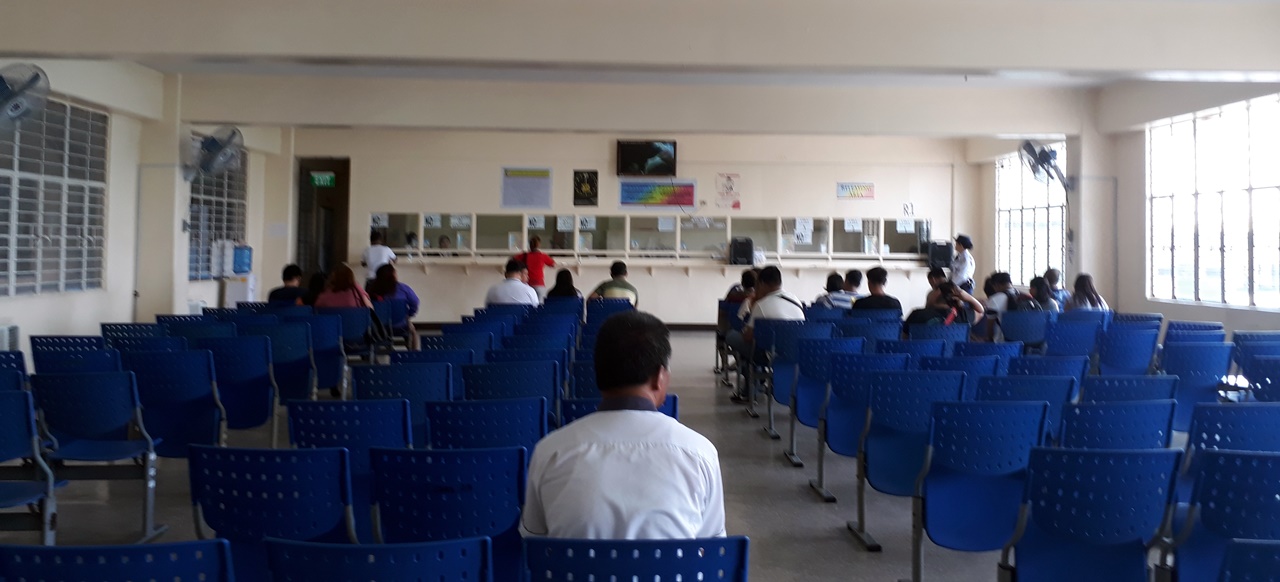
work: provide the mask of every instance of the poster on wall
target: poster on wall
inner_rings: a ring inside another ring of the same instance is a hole
[[[378,229],[387,228],[389,223],[389,213],[374,213],[370,215],[370,227],[373,229]]]
[[[574,194],[574,206],[598,206],[599,199],[598,194],[598,171],[594,170],[573,170]]]
[[[450,229],[467,229],[471,228],[471,215],[467,214],[465,215],[450,215]]]
[[[861,182],[838,182],[836,185],[836,196],[837,200],[870,200],[875,198],[874,184]]]
[[[696,205],[696,181],[692,180],[668,179],[631,179],[620,182],[620,200],[622,208],[633,207],[691,207]]]
[[[527,228],[530,230],[545,230],[545,215],[529,215],[527,218]]]
[[[440,214],[423,214],[423,227],[427,229],[436,229],[443,228],[443,224]]]
[[[557,216],[556,227],[557,232],[573,232],[575,224],[574,216]]]
[[[501,207],[506,208],[535,208],[550,209],[552,205],[552,191],[551,170],[546,168],[503,168],[503,174]]]
[[[741,176],[737,173],[718,173],[716,185],[717,197],[716,204],[718,208],[724,208],[736,210],[741,210]]]

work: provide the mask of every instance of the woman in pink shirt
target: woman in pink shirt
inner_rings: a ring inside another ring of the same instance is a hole
[[[354,271],[345,264],[337,266],[330,276],[324,290],[316,298],[315,307],[364,307],[372,309],[372,304],[366,292],[357,285]]]

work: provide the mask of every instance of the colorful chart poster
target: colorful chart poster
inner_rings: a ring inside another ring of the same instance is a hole
[[[574,170],[573,174],[574,186],[574,206],[598,206],[599,199],[598,186],[598,171],[594,170]]]
[[[551,170],[544,168],[503,168],[503,174],[501,207],[506,208],[552,208],[552,189]]]
[[[545,215],[529,215],[527,218],[527,228],[530,230],[545,230]]]
[[[716,186],[717,192],[717,207],[737,210],[741,210],[741,178],[740,174],[734,173],[718,173]]]
[[[691,207],[696,205],[696,182],[692,180],[682,180],[666,179],[660,180],[638,179],[620,181],[620,198],[622,207],[633,207],[637,206],[652,207]]]
[[[869,200],[875,198],[874,183],[850,182],[839,182],[836,186],[836,198],[839,200]]]

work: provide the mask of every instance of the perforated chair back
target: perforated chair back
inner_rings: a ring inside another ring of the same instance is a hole
[[[1020,342],[1025,345],[1036,346],[1045,342],[1047,329],[1052,316],[1049,311],[1010,311],[999,314],[999,325],[1005,341],[1012,342]]]
[[[1280,342],[1254,342],[1246,344],[1235,344],[1233,360],[1237,365],[1240,373],[1252,382],[1254,377],[1261,377],[1263,372],[1258,367],[1258,358],[1267,357],[1280,357]]]
[[[178,321],[164,324],[169,336],[186,338],[189,342],[200,338],[237,337],[237,327],[235,323],[212,321]]]
[[[1280,453],[1251,451],[1217,451],[1201,451],[1191,500],[1193,520],[1190,524],[1190,536],[1177,547],[1175,555],[1179,580],[1212,580],[1221,568],[1228,543],[1234,539],[1280,541],[1280,532],[1275,525],[1280,522],[1280,506],[1275,499],[1280,478]]]
[[[228,429],[246,429],[261,426],[269,420],[275,408],[276,388],[272,373],[271,344],[269,338],[258,336],[228,338],[203,338],[195,341],[195,348],[212,352],[219,399],[226,412]]]
[[[226,321],[229,317],[229,316],[239,312],[234,308],[220,308],[204,307],[202,310],[202,315],[210,316],[219,321]]]
[[[354,397],[358,400],[405,400],[409,402],[412,431],[415,446],[423,446],[426,442],[426,406],[428,402],[450,401],[461,394],[453,390],[453,376],[458,373],[456,368],[446,363],[401,363],[388,366],[353,366],[351,370],[351,380]]]
[[[862,338],[866,340],[865,349],[869,352],[873,351],[877,342],[882,341],[895,341],[901,339],[901,323],[898,319],[875,320],[868,321],[860,319],[835,322],[842,338]]]
[[[980,379],[976,397],[977,401],[1028,401],[1048,403],[1045,425],[1046,432],[1050,440],[1056,440],[1065,406],[1073,400],[1077,385],[1075,378],[1068,376],[1046,376],[1012,375],[1005,377],[988,377]]]
[[[928,324],[912,324],[907,326],[908,337],[913,340],[927,340],[936,339],[943,340],[946,344],[943,356],[953,355],[957,344],[969,342],[970,328],[967,324],[944,325]]]
[[[721,538],[684,540],[584,540],[531,538],[526,541],[528,566],[533,580],[563,581],[568,580],[714,580],[728,582],[746,582],[748,578],[749,539],[743,536]]]
[[[448,335],[434,336],[420,336],[422,350],[443,349],[465,349],[473,351],[480,357],[485,353],[500,344],[495,343],[495,334],[488,332],[480,333],[453,333]]]
[[[162,337],[167,335],[167,332],[163,325],[157,324],[123,323],[102,323],[100,326],[102,336],[109,345],[113,339],[151,337]]]
[[[116,337],[108,340],[111,348],[121,352],[142,351],[184,351],[188,349],[188,341],[183,337],[152,336],[154,337]]]
[[[1114,312],[1106,310],[1073,310],[1059,313],[1056,318],[1057,322],[1095,324],[1099,330],[1104,330],[1108,328]]]
[[[282,305],[278,304],[270,304],[262,313],[273,315],[283,320],[295,317],[302,317],[315,315],[315,309],[311,306],[286,304]]]
[[[905,354],[850,354],[834,352],[830,354],[830,395],[821,414],[826,426],[826,443],[833,452],[847,456],[856,456],[863,431],[866,425],[866,417],[871,391],[871,372],[907,370],[910,358]]]
[[[99,441],[120,441],[128,439],[141,407],[136,388],[134,375],[131,371],[94,374],[49,374],[33,376],[31,381],[34,404],[40,411],[40,421],[59,442],[59,446],[65,446],[76,440]]]
[[[1221,343],[1226,341],[1226,332],[1220,329],[1210,330],[1180,330],[1171,328],[1167,330],[1164,339],[1164,344],[1183,343],[1193,342],[1202,343]]]
[[[1175,404],[1173,400],[1137,401],[1070,404],[1064,409],[1062,421],[1062,435],[1060,446],[1067,448],[1104,449],[1115,450],[1156,449],[1168,448],[1170,442],[1172,417]]]
[[[453,393],[460,395],[464,393],[463,379],[460,372],[462,366],[479,363],[483,363],[479,358],[483,358],[483,351],[479,355],[470,349],[433,349],[417,351],[393,351],[390,355],[390,363],[394,365],[406,363],[449,363],[457,373],[451,374]]]
[[[368,347],[365,336],[372,322],[371,311],[365,307],[334,307],[330,308],[315,308],[316,315],[331,315],[340,317],[342,322],[342,338],[345,346],[354,353],[362,351]]]
[[[1081,384],[1080,402],[1116,402],[1158,400],[1169,400],[1174,398],[1178,378],[1174,376],[1148,376],[1140,375],[1128,376],[1121,375],[1117,376],[1086,376]]]
[[[488,306],[487,304],[485,308],[474,310],[477,315],[485,314],[490,315],[513,316],[517,317],[522,320],[531,312],[534,310],[535,306],[520,304],[493,304]]]
[[[267,558],[272,580],[279,582],[313,582],[319,580],[376,580],[380,582],[418,582],[424,580],[450,580],[474,582],[493,582],[491,544],[488,538],[478,537],[457,540],[407,544],[370,544],[356,545],[301,542],[270,539],[266,541]]]
[[[550,296],[545,299],[543,304],[540,309],[540,313],[553,314],[567,314],[574,315],[580,322],[584,316],[584,300],[580,297],[560,297]]]
[[[741,331],[744,326],[744,322],[737,316],[740,310],[743,302],[719,300],[718,303],[718,317],[726,323],[728,330],[732,330]]]
[[[24,353],[20,351],[0,351],[0,369],[15,370],[20,372],[24,377],[27,375],[26,360]]]
[[[609,298],[595,299],[586,302],[586,307],[587,313],[586,320],[588,324],[597,327],[611,316],[619,312],[630,311],[635,309],[634,305],[627,299]]]
[[[593,398],[597,399],[601,397],[597,384],[594,361],[589,359],[585,360],[580,359],[572,364],[573,376],[572,375],[571,397],[576,399]]]
[[[105,341],[101,336],[30,336],[30,344],[33,355],[45,352],[70,351],[102,350],[107,348]]]
[[[11,391],[21,391],[27,388],[27,377],[18,370],[0,369],[0,393]]]
[[[559,374],[563,370],[568,369],[570,352],[565,349],[526,349],[512,348],[514,349],[492,350],[486,355],[486,362],[491,363],[522,362],[553,362],[557,364],[555,382],[557,386],[563,386],[563,377]]]
[[[1274,580],[1280,570],[1277,565],[1280,564],[1280,542],[1274,541],[1244,540],[1232,540],[1227,545],[1218,579],[1218,582],[1253,582]]]
[[[462,370],[465,387],[465,399],[470,400],[529,398],[545,398],[554,405],[561,392],[559,381],[559,366],[557,362],[549,361],[502,362],[464,366]]]
[[[774,352],[776,348],[776,341],[779,334],[778,330],[783,327],[801,327],[805,325],[804,320],[786,320],[761,318],[753,321],[753,340],[757,352]]]
[[[1017,520],[1031,448],[1042,445],[1047,404],[1031,402],[937,402],[932,405],[929,445],[929,468],[921,484],[920,493],[924,503],[923,522],[925,531],[933,542],[947,548],[964,551],[989,551],[999,549],[1012,537]]]
[[[864,319],[868,319],[872,321],[889,321],[901,324],[903,317],[902,311],[897,309],[858,309],[851,310],[846,314],[850,317]]]
[[[815,305],[804,308],[805,320],[810,322],[823,321],[835,321],[843,319],[846,314],[846,310],[841,308],[835,308]]]
[[[547,336],[558,337],[565,336],[571,344],[576,338],[578,325],[571,321],[561,321],[550,320],[546,321],[530,321],[519,324],[515,327],[515,336]]]
[[[236,312],[234,311],[220,320],[224,322],[234,323],[239,326],[256,325],[272,325],[280,322],[280,318],[273,314],[266,314],[246,313]]]
[[[501,338],[502,347],[506,349],[568,349],[572,344],[573,336],[564,333],[551,335],[514,335]]]
[[[1186,445],[1188,459],[1178,483],[1178,501],[1189,502],[1200,458],[1200,452],[1210,450],[1258,451],[1280,453],[1280,403],[1201,403],[1194,407]]]
[[[887,341],[881,340],[876,342],[875,352],[881,354],[901,353],[909,355],[913,361],[923,357],[943,357],[946,346],[945,340],[895,340]]]
[[[352,476],[368,475],[370,471],[369,451],[373,448],[410,448],[414,443],[411,427],[409,404],[407,400],[321,401],[294,400],[287,403],[290,442],[297,448],[345,448],[348,452]]]
[[[1095,350],[1101,326],[1097,321],[1076,321],[1061,320],[1050,323],[1045,332],[1045,356],[1080,356],[1089,357]],[[1102,313],[1100,312],[1073,312],[1077,313]]]
[[[1229,343],[1188,343],[1166,344],[1161,358],[1162,371],[1166,374],[1179,376],[1175,399],[1179,402],[1175,411],[1174,430],[1185,431],[1189,428],[1191,414],[1195,404],[1217,401],[1217,388],[1229,370],[1234,345]]]
[[[1253,376],[1249,380],[1252,391],[1252,395],[1258,402],[1280,402],[1280,357],[1257,356],[1250,363],[1250,372]]]
[[[1084,356],[1037,357],[1032,355],[1011,359],[1008,374],[1012,376],[1028,375],[1045,376],[1070,376],[1076,379],[1077,383],[1081,382],[1087,373],[1090,363],[1089,358]]]
[[[308,325],[311,336],[311,349],[316,371],[316,385],[321,389],[339,386],[343,383],[347,363],[347,359],[343,338],[342,320],[340,316],[330,315],[302,315],[300,316],[285,316],[281,320],[288,323],[302,323]]]
[[[1112,317],[1112,322],[1116,324],[1127,323],[1156,323],[1158,328],[1163,322],[1164,316],[1160,313],[1133,313],[1115,312]]]
[[[511,328],[508,322],[504,321],[474,321],[469,323],[445,324],[441,326],[442,335],[446,337],[457,334],[490,334],[495,338],[501,338],[510,334]]]
[[[1016,558],[1016,574],[1019,580],[1079,580],[1102,581],[1147,580],[1148,544],[1161,528],[1171,497],[1172,480],[1182,453],[1169,450],[1119,451],[1036,448],[1031,453],[1024,509],[1025,530],[1013,546]]]
[[[774,327],[774,345],[775,355],[772,362],[772,397],[776,402],[786,405],[790,404],[792,388],[798,376],[799,341],[830,339],[835,331],[834,325],[829,321],[807,322],[800,326],[790,325]]]
[[[1098,356],[1098,372],[1103,375],[1146,375],[1150,370],[1157,345],[1159,329],[1135,329],[1113,326],[1099,337]]]
[[[38,455],[36,443],[39,436],[36,425],[36,416],[31,394],[20,389],[0,391],[0,463],[18,459],[29,459]]]
[[[521,539],[518,530],[525,483],[526,452],[522,447],[495,449],[441,450],[398,450],[376,449],[372,451],[373,485],[372,498],[381,541],[385,543],[399,543],[450,540],[473,537],[489,537],[493,543],[495,574],[496,580],[517,580],[522,567]],[[424,515],[438,516],[436,519],[420,519]]]
[[[916,493],[916,480],[923,466],[929,437],[929,427],[934,403],[960,401],[963,396],[965,378],[963,372],[925,371],[871,372],[871,388],[869,401],[870,421],[862,447],[864,452],[863,465],[868,483],[878,491],[891,495],[910,496]]]
[[[561,400],[561,412],[560,420],[561,426],[567,425],[598,410],[601,399],[599,396],[592,398],[570,398]]]
[[[37,374],[44,373],[58,373],[62,374],[116,372],[122,370],[121,365],[120,352],[114,349],[85,349],[79,350],[38,351],[33,353],[33,360]]]
[[[265,312],[271,308],[270,302],[236,302],[236,309],[238,310],[253,313],[258,313]]]
[[[373,309],[383,324],[389,325],[395,329],[402,329],[407,327],[409,321],[408,306],[407,301],[403,299],[380,299],[373,302]]]
[[[261,336],[269,338],[272,352],[272,366],[275,381],[280,393],[280,400],[309,399],[314,398],[318,384],[312,350],[310,325],[306,323],[289,322],[267,325],[246,325],[241,327],[241,336]]]
[[[548,432],[548,404],[545,398],[525,398],[521,399],[444,402],[430,402],[426,404],[427,430],[426,445],[432,449],[477,449],[511,447],[522,447],[529,452]]]
[[[216,397],[215,388],[216,379],[212,353],[206,350],[192,350],[184,352],[133,352],[122,354],[124,368],[133,372],[137,380],[138,393],[143,406],[143,416],[145,425],[158,442],[155,452],[164,457],[186,457],[188,445],[199,444],[218,445],[222,440],[223,410]]]
[[[1206,322],[1180,321],[1172,320],[1168,322],[1167,330],[1172,331],[1214,331],[1223,329],[1223,324],[1220,322]]]
[[[956,356],[954,357],[922,357],[917,360],[918,369],[926,371],[949,371],[964,372],[966,376],[963,400],[972,400],[976,394],[979,378],[998,375],[1000,360],[999,356],[984,356],[966,357]]]
[[[164,314],[160,315],[156,315],[156,323],[166,326],[175,323],[199,323],[204,322],[209,323],[218,322],[215,317],[207,315],[185,314]]]
[[[197,580],[207,582],[229,582],[234,579],[229,544],[224,539],[156,544],[107,546],[0,546],[0,578],[7,580],[49,581],[60,580]]]

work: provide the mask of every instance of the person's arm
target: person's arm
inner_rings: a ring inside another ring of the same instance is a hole
[[[412,288],[404,284],[400,284],[406,296],[406,302],[408,309],[408,316],[411,318],[417,314],[420,306],[420,300]]]
[[[520,531],[521,537],[544,537],[550,534],[540,496],[541,462],[536,449],[530,464],[526,481],[525,503],[521,513]]]
[[[932,307],[937,304],[939,299],[940,293],[937,289],[933,289],[927,294],[926,303],[926,307]]]
[[[726,535],[723,483],[721,470],[717,457],[705,459],[706,486],[707,488],[703,511],[702,522],[696,535],[700,538],[725,537]]]
[[[972,308],[974,312],[974,320],[970,323],[976,323],[982,320],[985,314],[985,309],[982,303],[970,294],[958,288],[957,291],[961,300]]]
[[[601,290],[605,284],[602,283],[595,288],[590,294],[587,298],[593,300],[602,298]]]
[[[358,295],[363,302],[366,308],[373,309],[373,305],[368,295],[364,290],[357,287]]]

